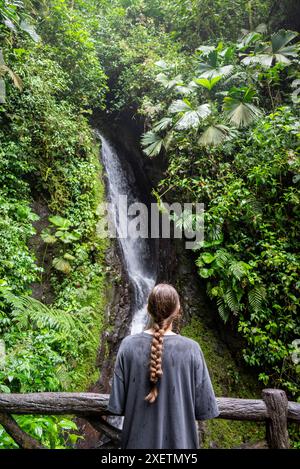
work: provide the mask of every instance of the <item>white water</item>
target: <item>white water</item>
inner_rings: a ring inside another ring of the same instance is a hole
[[[117,153],[111,144],[96,130],[96,135],[101,139],[102,145],[102,160],[107,176],[108,201],[113,205],[110,214],[118,235],[118,240],[122,251],[124,264],[134,291],[134,302],[132,314],[132,320],[130,328],[130,334],[134,334],[140,332],[145,328],[148,318],[146,307],[148,295],[155,284],[156,278],[156,272],[151,272],[150,253],[149,247],[147,239],[134,237],[129,234],[122,238],[122,228],[121,224],[128,218],[127,213],[127,206],[120,209],[118,204],[120,195],[122,196],[126,195],[128,205],[139,201],[137,195],[135,184],[135,179],[129,167],[125,170]],[[123,425],[124,417],[110,416],[107,420],[113,425],[121,429]]]
[[[102,145],[102,161],[107,175],[108,185],[108,197],[112,209],[110,215],[115,226],[119,242],[122,250],[125,267],[134,292],[134,308],[132,313],[131,334],[141,332],[145,327],[148,317],[147,318],[146,304],[148,296],[155,283],[155,273],[149,271],[149,265],[150,251],[147,239],[131,235],[129,231],[125,237],[122,228],[127,221],[127,207],[119,204],[119,196],[127,196],[127,201],[128,205],[139,201],[136,195],[135,187],[131,187],[134,182],[134,178],[128,167],[126,172],[115,149],[112,146],[103,136],[98,134],[101,139]]]

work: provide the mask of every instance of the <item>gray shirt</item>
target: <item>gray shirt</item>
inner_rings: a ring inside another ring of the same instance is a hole
[[[152,335],[144,332],[126,336],[121,342],[116,359],[108,408],[111,413],[124,416],[124,420],[121,441],[121,448],[158,449],[199,449],[196,420],[210,419],[219,416],[219,411],[209,374],[201,348],[197,342],[180,334],[164,335],[162,361],[163,376],[158,381],[158,396],[155,402],[151,404],[143,399],[150,391],[149,371],[150,349]]]

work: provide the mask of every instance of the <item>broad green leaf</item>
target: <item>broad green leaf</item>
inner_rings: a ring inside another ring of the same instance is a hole
[[[208,278],[214,274],[214,270],[212,269],[201,268],[199,271],[201,277],[204,278]]]
[[[52,263],[54,268],[59,271],[64,272],[62,273],[68,274],[71,272],[72,268],[69,262],[66,260],[62,258],[54,258]]]
[[[201,259],[207,264],[212,263],[215,258],[216,257],[212,254],[208,252],[207,253],[203,253],[201,256]]]
[[[62,230],[68,230],[71,225],[71,224],[70,220],[67,219],[57,215],[58,216],[51,216],[48,218],[50,222],[54,225],[58,227]]]
[[[205,88],[210,91],[211,91],[222,78],[222,76],[214,76],[216,77],[208,78],[198,78],[194,79],[195,83]]]
[[[76,257],[68,253],[65,253],[63,257],[64,257],[64,259],[71,261],[76,259]]]
[[[57,238],[48,231],[44,230],[46,231],[41,232],[41,237],[44,242],[48,244],[54,244],[57,240]]]

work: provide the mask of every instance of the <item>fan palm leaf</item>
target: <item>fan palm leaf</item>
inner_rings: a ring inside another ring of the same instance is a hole
[[[150,131],[145,133],[142,137],[141,142],[144,148],[143,150],[147,155],[151,157],[159,154],[162,148],[163,144],[163,138],[159,135],[152,131]]]
[[[200,124],[202,119],[206,118],[207,116],[211,114],[211,110],[210,105],[207,103],[197,107],[197,109],[188,111],[184,113],[182,117],[176,122],[175,127],[176,130],[185,130],[199,127]]]
[[[231,131],[227,126],[220,124],[214,124],[210,126],[201,134],[201,135],[198,141],[199,144],[205,146],[209,146],[218,145],[229,139],[231,136]]]
[[[257,52],[250,56],[245,57],[242,61],[245,65],[254,64],[259,64],[266,68],[270,68],[274,62],[289,65],[291,62],[291,58],[295,58],[298,56],[299,48],[299,44],[288,44],[298,36],[298,33],[293,31],[280,30],[272,35],[271,39],[268,43],[263,45]]]

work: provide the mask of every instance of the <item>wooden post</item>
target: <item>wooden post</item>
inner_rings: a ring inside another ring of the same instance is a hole
[[[287,396],[283,390],[275,389],[266,389],[262,391],[262,396],[267,408],[266,431],[266,437],[268,445],[270,449],[289,449],[289,438],[287,426],[288,404]]]
[[[203,444],[205,435],[205,422],[203,421],[198,420],[196,421],[198,437],[199,448],[201,448]]]

